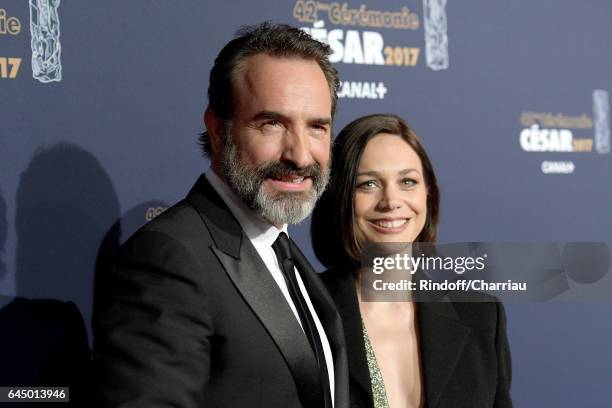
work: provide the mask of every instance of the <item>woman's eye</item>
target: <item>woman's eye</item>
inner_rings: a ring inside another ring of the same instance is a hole
[[[402,185],[406,186],[407,187],[411,187],[417,184],[417,181],[413,179],[409,178],[406,178],[401,180]]]
[[[358,184],[357,188],[364,190],[368,190],[372,189],[376,187],[376,182],[373,180],[369,180]]]

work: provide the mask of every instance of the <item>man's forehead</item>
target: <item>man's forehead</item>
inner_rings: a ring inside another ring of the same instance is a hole
[[[274,66],[292,64],[314,64],[318,66],[316,59],[303,57],[298,55],[276,55],[265,52],[260,52],[243,58],[240,63],[238,71],[243,71],[252,70],[257,67],[268,64]]]
[[[325,114],[331,114],[331,93],[326,77],[316,61],[317,60],[298,57],[279,57],[266,54],[259,54],[246,58],[241,69],[236,73],[233,83],[233,93],[236,106],[244,106],[263,103],[267,106],[259,106],[258,109],[277,110],[285,110],[304,109],[316,111],[318,115]]]
[[[297,56],[276,56],[265,53],[260,53],[248,57],[243,60],[236,71],[233,82],[234,86],[242,86],[260,81],[263,81],[271,85],[280,84],[294,78],[297,72],[310,74],[308,78],[304,78],[304,82],[328,83],[322,69],[314,59],[310,59]]]

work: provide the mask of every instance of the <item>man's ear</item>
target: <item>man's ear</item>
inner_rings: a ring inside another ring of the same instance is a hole
[[[204,114],[204,122],[208,133],[212,154],[216,156],[221,152],[222,148],[224,125],[223,121],[217,117],[208,106]]]

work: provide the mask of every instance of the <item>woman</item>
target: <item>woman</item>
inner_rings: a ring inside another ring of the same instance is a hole
[[[477,303],[456,302],[453,293],[440,294],[445,302],[365,302],[359,297],[360,257],[365,244],[382,242],[435,242],[439,215],[439,191],[431,162],[415,134],[402,119],[394,115],[377,114],[359,118],[345,127],[335,140],[330,185],[314,210],[312,222],[312,239],[316,255],[328,269],[321,277],[335,301],[343,321],[348,352],[352,407],[389,407],[394,408],[417,407],[511,407],[510,388],[511,371],[509,350],[505,330],[505,316],[501,304],[484,294],[474,293],[470,295]]]

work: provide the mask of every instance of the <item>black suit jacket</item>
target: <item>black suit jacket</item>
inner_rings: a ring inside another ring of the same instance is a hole
[[[490,296],[475,292],[467,293],[475,302],[453,301],[453,292],[430,294],[430,301],[417,303],[417,316],[425,394],[425,408],[461,408],[512,407],[510,395],[511,369],[510,353],[506,335],[505,313],[502,305]],[[343,320],[349,362],[350,390],[351,407],[373,407],[371,385],[363,338],[361,319],[353,274],[345,271],[327,270],[321,276],[335,302]],[[466,300],[464,292],[462,299]]]
[[[140,229],[121,249],[115,266],[105,280],[105,291],[96,298],[94,364],[104,407],[181,407],[185,408],[218,407],[317,407],[312,399],[317,393],[318,374],[315,357],[304,334],[280,290],[254,247],[220,197],[202,175],[186,198]],[[328,293],[309,263],[294,245],[294,256],[332,348],[335,373],[335,408],[348,408],[348,368],[341,320]]]

